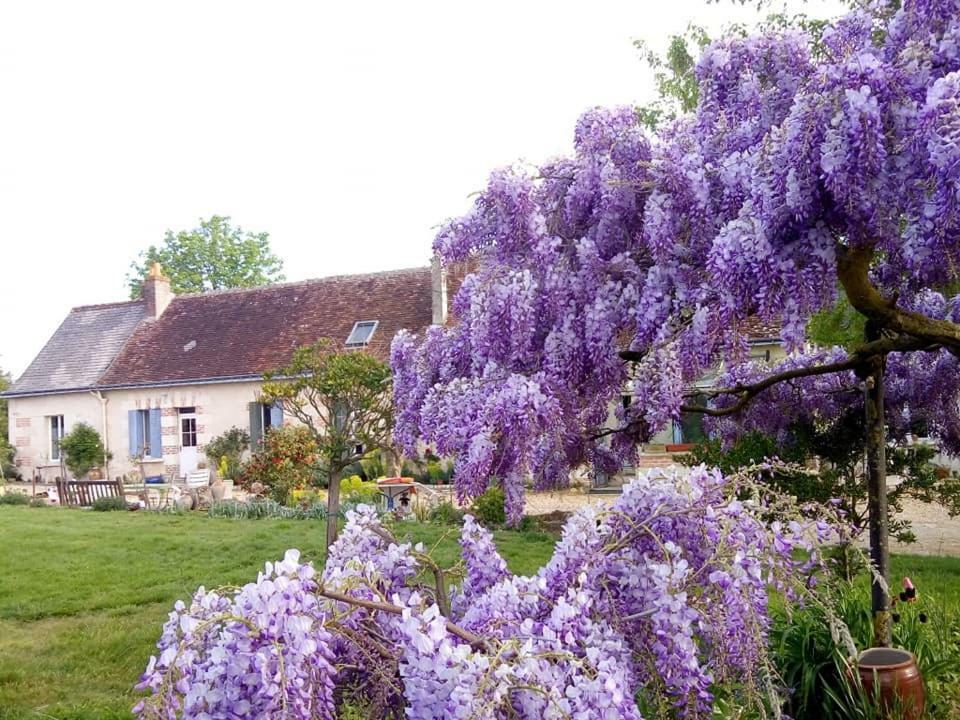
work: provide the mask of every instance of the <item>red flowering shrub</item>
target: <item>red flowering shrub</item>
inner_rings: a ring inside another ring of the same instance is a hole
[[[316,477],[317,445],[309,429],[303,426],[284,426],[270,430],[241,471],[238,482],[249,487],[252,483],[259,482],[266,488],[266,494],[278,502],[286,504],[290,503],[293,492],[313,484]]]

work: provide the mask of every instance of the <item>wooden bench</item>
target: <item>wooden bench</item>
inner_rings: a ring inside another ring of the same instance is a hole
[[[66,481],[58,479],[56,482],[57,492],[62,506],[85,507],[91,507],[97,499],[108,497],[124,498],[124,487],[119,480],[112,481],[106,480],[74,480]]]

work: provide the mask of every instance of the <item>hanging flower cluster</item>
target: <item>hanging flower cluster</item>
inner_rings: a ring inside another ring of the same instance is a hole
[[[134,710],[139,718],[334,718],[345,703],[385,717],[424,719],[641,719],[641,707],[662,707],[682,718],[710,718],[716,689],[733,690],[745,705],[766,700],[773,681],[766,653],[769,591],[773,586],[791,595],[799,583],[811,582],[818,563],[815,546],[832,537],[832,526],[817,517],[767,523],[771,507],[760,500],[743,500],[745,488],[702,466],[687,474],[649,475],[632,482],[611,508],[587,507],[569,518],[552,559],[535,576],[513,576],[497,552],[489,532],[467,517],[461,541],[466,577],[447,605],[445,583],[425,584],[417,580],[436,565],[418,548],[395,540],[368,506],[349,512],[347,528],[332,548],[322,578],[292,550],[243,588],[218,591],[199,590],[190,604],[177,603],[140,686],[150,693]]]
[[[677,417],[684,388],[721,360],[729,369],[745,361],[744,322],[753,317],[782,324],[782,337],[793,350],[802,347],[807,319],[836,300],[838,258],[865,249],[873,257],[869,278],[881,294],[924,318],[958,322],[955,292],[960,264],[960,0],[877,0],[829,24],[817,39],[801,31],[772,30],[758,35],[725,37],[709,45],[696,66],[699,106],[647,139],[632,108],[592,109],[576,123],[573,155],[533,169],[511,168],[495,172],[467,215],[449,222],[437,236],[434,248],[446,264],[468,260],[474,269],[454,298],[455,324],[420,338],[398,335],[393,350],[399,440],[411,449],[419,438],[458,458],[457,484],[462,495],[481,493],[492,476],[504,484],[511,517],[518,517],[525,479],[547,488],[565,484],[571,468],[585,462],[617,468],[642,442]],[[636,391],[634,406],[620,417],[631,430],[613,443],[588,430],[603,427],[630,378]],[[951,415],[930,424],[945,442],[960,447],[955,405]],[[944,351],[916,365],[936,365],[956,378],[955,358]],[[619,352],[642,358],[632,379]],[[903,382],[904,402],[922,390],[921,382]],[[956,324],[939,327],[956,340],[960,335]]]

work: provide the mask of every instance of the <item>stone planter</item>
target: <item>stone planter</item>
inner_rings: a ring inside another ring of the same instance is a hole
[[[878,692],[883,711],[903,720],[920,720],[923,716],[925,701],[925,693],[922,679],[914,655],[906,650],[886,648],[872,648],[861,653],[858,663],[858,670],[862,684],[867,694],[871,699]]]
[[[213,502],[219,502],[224,499],[226,491],[226,487],[223,481],[219,481],[219,480],[210,485],[210,491]]]

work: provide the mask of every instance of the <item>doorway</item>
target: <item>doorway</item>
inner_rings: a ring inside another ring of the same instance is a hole
[[[191,407],[179,408],[178,426],[179,430],[179,456],[179,475],[184,477],[197,470],[198,464],[197,421],[195,408]]]

